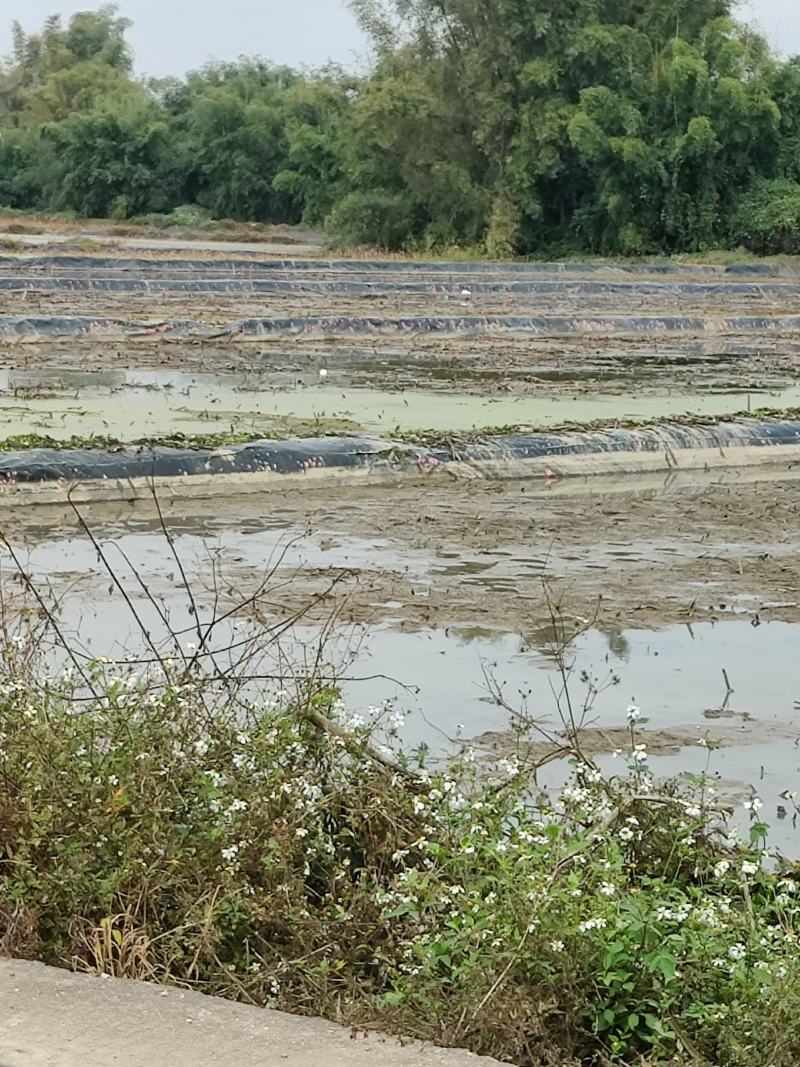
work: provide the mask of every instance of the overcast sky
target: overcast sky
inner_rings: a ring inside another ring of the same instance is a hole
[[[317,66],[332,60],[353,68],[366,62],[367,44],[342,0],[187,0],[120,0],[121,11],[135,23],[129,35],[136,52],[136,66],[139,73],[160,76],[183,73],[212,59],[234,59],[241,54],[260,55],[276,63]],[[783,51],[800,53],[800,0],[744,0],[742,15],[761,24],[775,45]],[[17,17],[28,31],[37,30],[46,16],[57,10],[64,15],[100,5],[90,0],[5,0],[0,28],[0,55],[10,50],[10,22]]]

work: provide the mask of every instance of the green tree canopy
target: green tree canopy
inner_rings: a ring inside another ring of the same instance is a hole
[[[73,15],[66,24],[54,15],[33,35],[14,25],[12,54],[0,67],[0,197],[8,206],[125,215],[196,205],[215,216],[327,226],[341,241],[410,248],[479,245],[493,255],[581,249],[613,254],[688,251],[751,238],[741,212],[758,203],[761,219],[773,219],[764,202],[774,195],[779,243],[786,247],[794,184],[800,181],[800,58],[781,62],[758,35],[736,20],[733,0],[348,0],[375,45],[371,73],[359,78],[334,68],[302,73],[254,59],[212,64],[181,79],[143,82],[135,78],[126,33],[129,24],[113,5]]]

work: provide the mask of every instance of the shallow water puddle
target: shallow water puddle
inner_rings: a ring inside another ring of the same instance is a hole
[[[311,372],[216,373],[127,370],[90,374],[78,372],[0,371],[0,436],[36,433],[57,437],[105,435],[127,440],[173,433],[196,434],[234,430],[258,432],[307,430],[318,424],[320,431],[362,429],[380,434],[421,429],[451,433],[480,427],[523,424],[543,428],[569,422],[655,418],[690,414],[723,415],[760,407],[787,408],[800,405],[800,385],[764,391],[663,390],[641,395],[582,393],[566,381],[560,391],[508,396],[484,396],[458,391],[457,381],[450,391],[414,389],[396,390],[350,387],[347,372],[326,367],[324,358]],[[328,377],[320,379],[318,370],[328,370]]]
[[[727,711],[766,722],[797,723],[800,738],[800,713],[794,704],[800,697],[800,626],[776,622],[754,627],[749,623],[727,621],[720,623],[670,627],[657,631],[622,630],[594,631],[578,636],[567,649],[566,659],[572,670],[570,685],[573,707],[581,708],[587,690],[579,675],[585,670],[603,686],[586,715],[586,725],[624,726],[626,705],[637,702],[650,719],[649,728],[661,730],[696,724],[698,739],[718,722],[732,721],[720,713],[727,690],[722,671],[726,670],[733,689]],[[486,682],[486,673],[500,684],[508,702],[552,727],[559,724],[552,685],[559,687],[550,626],[545,626],[529,639],[457,628],[414,634],[380,630],[371,633],[358,660],[378,674],[387,674],[420,689],[416,704],[434,724],[451,736],[472,737],[505,724],[506,714],[493,703]],[[365,696],[371,704],[386,698],[386,683],[380,680]],[[389,688],[389,697],[407,700],[403,687]],[[434,734],[420,725],[419,738],[432,742]]]
[[[567,651],[570,699],[578,719],[595,735],[598,728],[612,730],[608,746],[593,736],[593,755],[607,773],[622,773],[624,763],[611,752],[625,743],[616,730],[625,727],[627,704],[636,702],[649,720],[642,738],[649,735],[654,773],[660,777],[707,771],[718,779],[719,796],[738,805],[755,789],[765,802],[764,815],[773,826],[773,843],[796,853],[800,847],[800,826],[793,825],[792,806],[780,794],[800,787],[800,626],[775,622],[758,627],[728,620],[715,625],[675,626],[654,632],[633,630],[595,631],[579,636]],[[509,730],[509,714],[493,700],[492,688],[499,684],[506,702],[551,730],[559,726],[558,700],[566,711],[561,676],[553,656],[552,633],[544,626],[537,645],[512,636],[454,629],[417,634],[371,633],[347,676],[389,675],[396,683],[383,678],[342,683],[349,706],[376,705],[387,699],[409,715],[402,735],[408,743],[424,742],[436,750],[452,741]],[[601,689],[584,713],[588,690],[581,677],[585,671]],[[562,781],[567,768],[549,768],[542,782],[553,785]],[[701,741],[721,741],[721,748],[710,751]],[[724,670],[734,691],[728,694]]]

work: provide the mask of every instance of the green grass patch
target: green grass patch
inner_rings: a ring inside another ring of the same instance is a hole
[[[250,443],[254,441],[271,438],[269,433],[231,432],[191,434],[175,433],[159,436],[141,438],[125,443],[113,437],[101,435],[83,436],[76,435],[66,438],[58,438],[36,433],[16,435],[0,440],[0,451],[11,452],[39,449],[117,451],[127,448],[149,449],[158,447],[177,448],[209,449]]]
[[[532,424],[511,424],[482,427],[467,431],[455,431],[449,432],[419,429],[406,431],[397,430],[391,435],[394,439],[425,447],[449,448],[485,442],[498,438],[523,434],[558,434],[586,432],[607,432],[613,430],[641,430],[663,426],[708,427],[745,420],[766,421],[775,419],[800,420],[800,408],[781,409],[759,408],[754,410],[722,415],[673,415],[658,419],[603,419],[584,422],[568,421],[551,426],[536,426]]]
[[[37,433],[13,435],[0,441],[0,452],[18,452],[38,449],[116,451],[132,448],[145,449],[168,448],[204,450],[243,445],[258,441],[325,436],[339,436],[342,432],[317,422],[298,423],[290,430],[228,431],[188,434],[179,432],[139,438],[126,442],[107,435],[71,436],[64,439]]]
[[[20,452],[37,449],[117,451],[128,448],[152,449],[157,448],[171,448],[212,449],[242,445],[264,440],[276,441],[320,437],[347,437],[359,432],[361,428],[347,420],[286,420],[286,427],[256,431],[236,430],[192,434],[174,433],[139,438],[126,442],[107,435],[74,436],[62,438],[36,433],[14,435],[0,440],[0,452]],[[606,432],[619,429],[641,430],[663,426],[708,427],[745,420],[762,421],[777,419],[800,420],[800,409],[759,408],[755,410],[718,416],[691,415],[642,420],[629,419],[599,420],[587,422],[564,422],[555,426],[537,427],[531,424],[510,424],[481,427],[466,431],[445,431],[418,429],[406,431],[396,429],[386,436],[391,441],[414,446],[433,448],[457,448],[510,436],[532,434],[558,434],[586,432]]]

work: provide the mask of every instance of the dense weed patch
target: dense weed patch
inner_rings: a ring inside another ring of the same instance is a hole
[[[349,718],[335,691],[326,688],[206,714],[209,677],[179,667],[170,679],[91,665],[92,697],[73,668],[43,680],[29,676],[31,659],[13,642],[5,647],[0,694],[0,939],[3,952],[93,971],[190,986],[246,1001],[383,1027],[449,1044],[460,1044],[522,1064],[706,1062],[747,1067],[796,1064],[800,1050],[797,881],[766,852],[756,796],[750,800],[751,836],[740,841],[703,780],[656,788],[632,717],[627,769],[610,781],[575,754],[570,782],[554,799],[541,793],[525,760],[506,759],[489,766],[466,745],[447,766],[430,772],[398,755],[389,722],[387,747],[372,734],[378,727]]]

